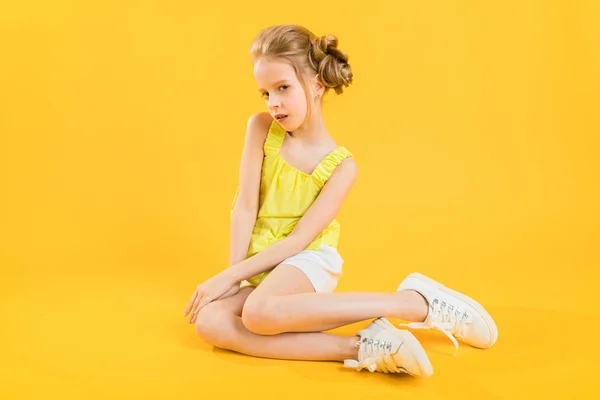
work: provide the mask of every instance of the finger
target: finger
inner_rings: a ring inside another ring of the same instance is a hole
[[[188,314],[191,310],[195,300],[198,294],[198,291],[196,290],[191,297],[185,309],[184,313],[184,317],[188,315]]]
[[[197,318],[198,320],[198,315],[202,309],[205,305],[206,301],[206,296],[203,296],[198,303],[198,304],[192,315],[192,322],[196,322]]]
[[[200,312],[200,308],[197,309],[195,313],[192,314],[190,322],[191,324],[195,324],[198,319],[199,314]]]
[[[193,299],[191,299],[186,306],[183,316],[186,317],[189,313],[191,310],[193,303]]]
[[[201,310],[206,304],[199,304],[199,305],[196,311],[193,315],[191,323],[195,323],[197,321],[198,317],[199,314]]]
[[[196,289],[190,299],[186,308],[186,315],[191,311],[193,310],[193,306],[198,297],[201,296],[201,292],[197,289]]]
[[[207,296],[204,296],[200,302],[197,309],[196,310],[196,314],[198,314],[202,308],[208,304],[213,301],[213,299]]]
[[[208,297],[206,296],[202,298],[202,299],[199,303],[197,308],[196,309],[193,314],[192,321],[193,322],[195,322],[199,313],[203,307],[213,301]]]
[[[195,319],[195,315],[196,315],[198,311],[198,307],[200,303],[203,298],[204,294],[203,293],[199,293],[198,297],[195,299],[194,304],[191,311],[190,316],[189,322],[192,323],[192,320]]]

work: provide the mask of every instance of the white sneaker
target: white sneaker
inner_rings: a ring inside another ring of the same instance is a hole
[[[458,344],[455,337],[466,343],[479,348],[489,348],[496,342],[498,335],[497,328],[492,318],[479,303],[463,294],[448,288],[432,279],[418,273],[412,273],[406,277],[399,286],[397,290],[413,290],[421,294],[429,304],[427,317],[424,322],[416,322],[398,325],[421,329],[435,329],[440,331],[450,338],[458,350]]]
[[[415,376],[427,377],[433,375],[433,368],[422,346],[413,334],[406,330],[399,330],[385,318],[377,318],[368,326],[356,334],[361,337],[358,355],[358,360],[344,360],[344,367],[353,368],[359,371],[365,367],[372,372],[377,371],[387,373],[396,373],[403,372]]]

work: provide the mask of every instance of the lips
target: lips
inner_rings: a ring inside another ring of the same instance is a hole
[[[276,114],[274,117],[278,120],[280,120],[288,116],[285,114]]]

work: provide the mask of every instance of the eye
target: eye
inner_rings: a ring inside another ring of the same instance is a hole
[[[267,92],[263,92],[265,93],[261,93],[261,97],[264,98],[268,97],[269,93]],[[281,89],[287,90],[289,87],[289,85],[283,85],[278,88]]]

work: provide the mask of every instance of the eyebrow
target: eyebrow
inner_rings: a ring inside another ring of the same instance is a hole
[[[273,84],[273,86],[277,86],[278,85],[285,82],[289,82],[289,80],[287,79],[282,79],[278,81]],[[265,89],[259,88],[258,91],[261,92]]]

